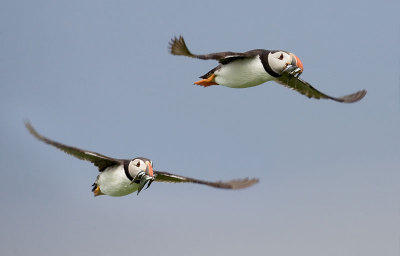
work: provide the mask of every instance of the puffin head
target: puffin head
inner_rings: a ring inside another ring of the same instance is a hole
[[[300,70],[299,71],[295,73],[301,74],[303,71],[303,65],[301,61],[297,56],[292,53],[287,52],[279,50],[275,51],[271,51],[268,56],[268,61],[272,71],[279,75],[281,75],[281,74],[289,69],[293,70],[298,68]]]
[[[135,183],[134,182],[139,184],[138,191],[138,195],[144,186],[148,183],[147,188],[151,185],[155,178],[153,170],[153,164],[151,160],[146,158],[140,157],[138,157],[131,160],[128,166],[128,171],[132,178],[133,177],[132,183]]]

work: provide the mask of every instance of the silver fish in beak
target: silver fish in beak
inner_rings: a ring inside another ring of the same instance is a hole
[[[145,171],[142,171],[137,174],[132,181],[133,184],[134,182],[139,184],[137,193],[138,195],[145,186],[147,184],[146,190],[149,187],[154,180],[155,179],[153,170],[152,165],[150,161],[147,161],[146,164],[147,166]]]

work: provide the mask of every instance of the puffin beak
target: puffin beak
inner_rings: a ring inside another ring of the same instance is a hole
[[[146,190],[149,187],[154,180],[155,179],[153,169],[150,161],[147,161],[146,164],[146,170],[144,171],[139,172],[134,178],[132,181],[132,183],[136,182],[139,183],[137,193],[138,195],[146,185],[147,184]]]
[[[146,172],[149,176],[153,177],[154,175],[152,166],[150,162],[148,160],[146,163],[147,167],[146,168]]]
[[[290,64],[300,69],[297,73],[301,74],[303,71],[303,65],[301,61],[297,56],[292,53],[290,53],[291,58],[291,62]]]
[[[299,77],[303,71],[303,65],[300,59],[295,55],[291,53],[289,53],[291,57],[291,58],[290,62],[287,62],[286,68],[281,72],[284,73],[289,73],[289,74],[294,76],[295,77]]]
[[[145,187],[145,186],[147,182],[147,186],[146,189],[149,187],[154,180],[155,179],[153,169],[150,161],[147,161],[146,164],[146,170],[144,174],[140,178],[140,182],[138,187],[138,191],[137,194],[139,194],[141,190]]]

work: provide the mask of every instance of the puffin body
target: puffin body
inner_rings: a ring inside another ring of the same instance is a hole
[[[259,55],[252,58],[240,59],[231,62],[225,65],[220,65],[214,72],[215,77],[214,79],[215,83],[227,86],[233,88],[245,88],[255,86],[274,79],[275,78],[266,72],[262,63]]]
[[[147,185],[146,189],[151,185],[153,181],[159,182],[182,183],[192,183],[201,184],[217,188],[230,189],[242,189],[258,183],[258,179],[251,179],[247,178],[228,181],[221,181],[213,182],[196,179],[182,176],[166,172],[153,170],[153,163],[150,159],[142,157],[137,157],[130,160],[113,158],[94,152],[63,144],[40,135],[28,122],[24,125],[32,135],[41,141],[57,148],[79,159],[89,161],[97,167],[100,173],[94,183],[92,191],[94,196],[107,195],[116,197],[128,195],[136,191],[138,193]]]
[[[93,191],[96,196],[106,194],[104,195],[117,196],[124,196],[134,192],[138,190],[139,184],[131,181],[126,175],[124,169],[123,165],[118,165],[116,166],[108,167],[102,172],[98,175],[96,180],[93,186]]]
[[[245,52],[221,52],[206,54],[194,54],[189,51],[182,36],[176,37],[171,40],[169,45],[171,54],[206,60],[211,59],[219,61],[220,64],[201,77],[203,79],[194,83],[206,87],[213,85],[221,85],[232,88],[245,88],[259,85],[269,81],[274,81],[298,92],[310,98],[321,99],[330,99],[338,102],[351,103],[361,100],[366,94],[366,90],[361,90],[355,93],[339,97],[333,97],[319,91],[303,80],[299,78],[303,71],[303,65],[300,59],[292,53],[281,50],[270,50],[258,49]]]

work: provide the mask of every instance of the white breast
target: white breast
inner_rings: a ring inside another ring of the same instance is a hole
[[[112,196],[122,196],[130,194],[138,189],[138,184],[134,183],[131,184],[131,181],[126,177],[124,169],[122,165],[121,166],[111,167],[106,168],[98,177],[97,181],[96,181],[102,193]]]
[[[235,60],[223,66],[218,70],[213,73],[217,76],[215,78],[215,82],[221,85],[234,88],[243,88],[255,86],[274,79],[274,77],[270,76],[265,70],[258,55],[257,57],[251,58],[247,58]]]

